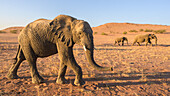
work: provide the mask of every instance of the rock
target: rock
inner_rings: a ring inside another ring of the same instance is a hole
[[[134,64],[134,62],[130,62],[129,64]]]
[[[11,81],[6,81],[5,84],[11,83]]]

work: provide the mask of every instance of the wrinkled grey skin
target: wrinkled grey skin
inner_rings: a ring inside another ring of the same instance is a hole
[[[155,45],[157,45],[157,38],[155,34],[148,34],[144,35],[138,35],[136,36],[132,45],[135,45],[133,44],[138,43],[139,47],[140,45],[140,43],[145,42],[147,43],[145,44],[147,47],[148,42],[149,44],[150,42],[151,46],[153,45],[151,41],[153,39],[155,39]]]
[[[80,86],[78,85],[82,85],[85,83],[82,78],[82,70],[75,60],[73,53],[73,45],[76,44],[82,44],[88,61],[91,66],[98,70],[105,71],[111,71],[114,69],[111,67],[102,67],[96,64],[93,57],[93,51],[94,47],[93,40],[93,35],[92,37],[93,32],[89,24],[86,22],[82,20],[78,20],[72,17],[65,15],[60,15],[58,16],[52,20],[40,19],[33,22],[27,25],[18,36],[19,44],[19,46],[17,54],[15,59],[16,61],[15,62],[9,70],[7,76],[9,79],[13,79],[18,78],[17,73],[17,71],[21,63],[25,60],[29,63],[31,72],[32,82],[38,84],[42,82],[43,82],[43,78],[38,73],[36,65],[36,61],[38,57],[47,57],[54,54],[58,53],[59,54],[60,64],[60,68],[58,74],[57,83],[62,84],[66,82],[65,75],[67,67],[68,66],[73,70],[76,76],[75,79],[74,84]]]
[[[117,42],[120,47],[120,41],[122,43],[122,47],[124,45],[124,41],[126,41],[128,46],[128,40],[126,37],[119,37],[121,38],[116,38],[115,41],[114,45],[116,45]]]

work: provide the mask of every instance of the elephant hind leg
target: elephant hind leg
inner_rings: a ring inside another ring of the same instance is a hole
[[[137,42],[139,46],[141,46],[139,42]]]
[[[19,46],[17,54],[15,58],[15,61],[9,70],[7,74],[7,78],[10,79],[14,79],[18,78],[17,73],[17,71],[19,67],[23,60],[24,62],[25,58],[25,57],[23,53],[21,48],[19,47],[21,46]]]
[[[124,45],[124,41],[122,41],[122,47]]]
[[[133,47],[136,42],[135,40],[132,45]]]
[[[120,46],[120,41],[118,41],[118,45]]]
[[[37,57],[32,48],[30,45],[24,45],[26,46],[22,46],[23,52],[28,63],[29,63],[31,72],[32,82],[32,83],[37,84],[39,84],[43,82],[43,78],[39,75],[36,65],[36,63]]]
[[[115,41],[114,45],[116,45],[117,41]]]

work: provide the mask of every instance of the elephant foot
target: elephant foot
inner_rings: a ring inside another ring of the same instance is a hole
[[[64,78],[57,78],[56,83],[61,84],[66,84],[67,82],[68,81]]]
[[[79,79],[75,79],[74,83],[76,86],[80,86],[85,84],[85,81],[83,79],[77,80]]]
[[[20,77],[16,76],[18,75],[10,72],[8,72],[7,77],[9,79],[16,79]]]
[[[32,78],[32,83],[34,84],[38,84],[43,83],[44,79],[40,76],[36,76]]]

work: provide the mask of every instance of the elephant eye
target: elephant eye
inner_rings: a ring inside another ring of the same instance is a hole
[[[77,33],[80,35],[81,35],[81,32]]]
[[[81,36],[81,32],[78,32],[77,35],[78,38],[82,37]]]

